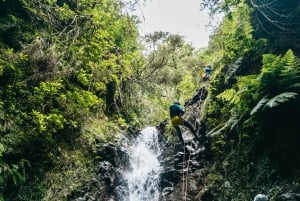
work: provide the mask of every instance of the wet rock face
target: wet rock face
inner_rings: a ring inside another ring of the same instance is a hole
[[[130,168],[129,160],[129,156],[126,149],[122,146],[127,146],[125,145],[112,144],[108,144],[102,148],[104,149],[99,150],[98,155],[102,157],[101,161],[98,164],[97,170],[97,175],[100,180],[104,185],[104,190],[106,199],[113,201],[114,200],[120,200],[119,196],[126,194],[127,190],[127,184],[122,175],[122,171]]]
[[[209,151],[209,140],[204,134],[200,135],[199,129],[202,125],[198,124],[199,113],[203,102],[207,95],[206,87],[202,87],[197,92],[194,97],[193,97],[185,103],[185,108],[186,112],[183,117],[185,119],[192,125],[193,125],[197,133],[198,140],[196,140],[190,132],[185,127],[181,127],[183,136],[186,140],[186,144],[170,145],[164,137],[164,132],[165,130],[163,126],[166,124],[166,121],[161,122],[159,126],[161,147],[164,149],[161,158],[161,162],[164,168],[164,170],[161,175],[161,200],[165,201],[186,200],[198,200],[209,201],[213,200],[213,196],[209,189],[205,189],[203,179],[208,174],[207,167],[209,163],[210,156]]]
[[[207,97],[208,93],[206,89],[206,87],[201,87],[192,98],[191,98],[187,101],[186,101],[184,105],[185,107],[190,106],[195,104],[200,103]]]
[[[203,176],[207,174],[206,168],[209,162],[206,159],[205,150],[203,146],[194,148],[191,146],[184,146],[180,144],[174,147],[169,147],[165,145],[166,149],[162,157],[162,163],[164,170],[161,174],[161,200],[167,201],[184,200],[197,200],[197,196],[199,192],[203,186],[203,182],[202,180]],[[212,197],[208,191],[203,192],[202,199],[208,200]]]
[[[104,160],[99,162],[96,168],[97,173],[97,177],[100,180],[104,187],[104,191],[106,196],[112,200],[116,197],[117,198],[119,194],[122,194],[126,192],[126,189],[123,188],[126,187],[126,183],[122,177],[121,170],[129,168],[129,163],[128,165],[129,157],[126,151],[121,149],[117,147],[112,147],[112,145],[109,145],[104,148],[105,151],[101,154],[106,154],[104,158]],[[110,150],[110,152],[106,151]]]
[[[123,136],[114,143],[105,144],[98,147],[97,154],[101,160],[95,162],[95,167],[96,177],[91,179],[89,183],[87,183],[82,192],[76,193],[80,195],[74,195],[68,200],[83,201],[105,201],[103,200],[112,201],[121,201],[119,195],[126,195],[127,189],[126,190],[127,184],[123,178],[121,172],[126,169],[130,168],[129,161],[129,156],[126,150],[127,143],[128,139]]]
[[[127,151],[122,147],[117,146],[119,145],[113,144],[108,144],[104,146],[103,149],[98,150],[98,151],[97,155],[101,157],[101,161],[103,161],[111,163],[114,167],[118,167],[125,168],[129,166],[129,157]]]

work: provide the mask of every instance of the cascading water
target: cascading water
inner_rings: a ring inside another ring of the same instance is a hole
[[[155,127],[147,127],[141,131],[141,133],[133,144],[130,148],[129,152],[130,162],[131,167],[130,171],[124,173],[124,178],[127,182],[128,186],[128,199],[123,200],[130,201],[158,201],[160,196],[159,189],[160,174],[162,170],[162,167],[160,163],[158,158],[160,154],[160,150],[158,140],[158,133]]]

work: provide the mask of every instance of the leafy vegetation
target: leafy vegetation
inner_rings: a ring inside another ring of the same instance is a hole
[[[89,160],[84,160],[93,146],[77,146],[83,143],[82,127],[94,119],[110,118],[114,115],[121,116],[124,104],[119,101],[122,95],[121,85],[127,81],[131,74],[130,61],[137,50],[137,32],[134,20],[122,14],[120,5],[118,1],[103,1],[96,3],[92,1],[82,1],[79,5],[69,1],[50,1],[12,0],[14,1],[0,1],[1,12],[0,19],[0,69],[1,91],[0,95],[1,105],[1,195],[4,199],[41,200],[50,185],[44,185],[41,181],[42,177],[52,174],[46,173],[59,165],[61,167],[67,167],[70,160],[79,160],[82,166],[88,166]],[[68,150],[74,143],[78,149],[86,148],[82,152],[86,156],[80,156]],[[28,189],[21,190],[25,184],[38,191],[32,198],[28,198]],[[113,138],[111,133],[102,129],[101,132],[111,137],[100,137],[104,139]],[[70,158],[72,154],[77,157],[60,163],[63,157]],[[112,127],[106,122],[106,128]],[[130,119],[125,119],[128,124]],[[95,140],[99,135],[93,137]]]
[[[183,102],[190,98],[200,86],[201,82],[199,74],[203,65],[208,63],[213,66],[213,74],[208,85],[209,94],[201,110],[201,122],[207,129],[208,135],[213,136],[212,149],[214,156],[214,163],[205,179],[205,184],[210,187],[216,200],[252,200],[254,193],[274,189],[274,180],[290,178],[295,185],[299,174],[299,126],[297,122],[299,115],[299,74],[300,70],[299,49],[299,2],[290,0],[286,1],[267,0],[263,3],[253,0],[204,0],[203,7],[210,8],[211,14],[224,12],[224,19],[212,36],[208,48],[196,51],[179,36],[159,31],[140,38],[136,26],[140,21],[134,16],[128,16],[125,10],[127,5],[117,0],[54,1],[50,0],[2,0],[0,4],[0,179],[1,188],[0,197],[3,200],[64,200],[77,190],[83,188],[85,182],[94,177],[93,162],[100,156],[96,155],[96,144],[111,142],[118,131],[132,125],[138,127],[156,123],[168,117],[168,106],[175,98]],[[270,190],[269,194],[275,198],[279,190]],[[172,130],[168,124],[167,129]]]
[[[285,16],[291,19],[296,19],[300,16],[295,12],[296,6],[291,2],[266,1],[262,3],[255,1],[226,1],[219,5],[218,1],[204,1],[205,6],[211,6],[212,14],[220,9],[226,12],[225,19],[211,39],[209,48],[204,52],[204,59],[213,63],[215,67],[214,74],[209,86],[209,95],[202,110],[201,122],[205,123],[208,135],[213,136],[212,148],[215,158],[215,162],[207,178],[207,184],[211,189],[216,200],[251,200],[258,193],[263,192],[274,200],[280,191],[284,193],[284,187],[278,186],[273,182],[288,179],[295,182],[299,176],[299,150],[295,147],[299,147],[299,138],[297,134],[299,127],[295,122],[299,115],[299,96],[298,81],[299,68],[298,47],[287,42],[292,32],[299,34],[298,28],[293,26],[293,31],[282,30],[283,27],[277,27],[278,23],[284,23],[281,18],[274,19],[278,15]],[[285,44],[273,41],[283,39],[287,40]],[[227,183],[226,191],[224,193],[224,183]],[[269,53],[282,53],[278,55]],[[213,175],[219,175],[216,179]]]
[[[160,32],[152,36],[146,36],[143,40],[146,44],[153,45],[153,49],[144,49],[139,40],[136,25],[139,21],[136,17],[127,15],[125,11],[127,5],[117,0],[86,1],[20,0],[5,1],[0,1],[0,131],[0,144],[1,200],[63,200],[77,188],[82,188],[87,180],[93,176],[93,162],[96,158],[96,144],[111,142],[120,129],[125,129],[130,125],[139,126],[147,124],[154,124],[168,116],[166,108],[173,99],[177,98],[183,101],[191,96],[198,83],[193,74],[199,61],[192,48],[184,42],[181,36]],[[70,186],[60,191],[61,186]]]

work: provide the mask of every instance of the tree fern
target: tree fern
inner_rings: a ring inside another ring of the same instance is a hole
[[[288,87],[287,90],[298,91],[300,91],[300,82],[293,84]]]
[[[230,104],[232,104],[231,117],[227,122],[227,128],[232,129],[240,125],[244,125],[242,121],[246,121],[252,118],[251,122],[256,122],[258,119],[258,114],[265,113],[264,118],[272,119],[274,116],[269,116],[270,112],[276,107],[289,103],[298,98],[298,93],[300,86],[297,75],[299,67],[299,60],[290,50],[283,56],[279,56],[268,54],[264,55],[262,71],[260,75],[252,75],[237,77],[237,83],[230,89],[228,89],[219,94],[216,98],[225,101]]]
[[[282,71],[283,73],[286,72],[289,74],[291,72],[295,73],[293,74],[299,73],[300,62],[299,60],[294,54],[292,50],[288,50],[284,57],[286,65],[284,67]]]
[[[264,95],[268,94],[273,97],[279,94],[287,91],[287,89],[295,88],[298,85],[294,85],[300,82],[300,76],[299,78],[300,68],[300,63],[299,59],[295,56],[291,50],[288,50],[284,56],[278,56],[269,54],[263,55],[263,64],[262,71],[258,78],[260,84],[259,85],[258,90]]]
[[[224,101],[226,101],[230,103],[235,104],[239,102],[239,98],[236,94],[236,90],[234,89],[227,89],[220,94],[215,97]]]
[[[280,70],[281,83],[283,86],[290,85],[294,85],[295,82],[300,82],[300,63],[299,59],[295,56],[291,50],[288,50],[287,52],[282,59],[283,60],[282,67],[281,72]]]
[[[243,76],[237,77],[237,86],[241,91],[249,88],[250,87],[257,86],[258,81],[256,79],[257,75],[246,75],[248,76]]]
[[[287,102],[291,100],[291,99],[295,99],[298,94],[293,92],[284,92],[286,93],[282,93],[274,97],[268,101],[265,105],[265,107],[267,107],[271,108],[279,106],[279,105]]]
[[[256,114],[256,113],[268,108],[273,108],[285,103],[286,103],[291,100],[296,98],[298,94],[294,92],[284,92],[270,99],[266,97],[266,96],[262,98],[252,110],[250,114],[252,115]]]
[[[267,97],[263,97],[252,110],[250,114],[252,115],[255,114],[260,111],[263,107],[269,100]]]

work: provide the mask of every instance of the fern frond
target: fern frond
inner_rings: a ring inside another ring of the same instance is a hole
[[[243,62],[243,57],[239,57],[236,61],[228,66],[228,73],[227,71],[226,75],[227,73],[226,78],[227,79],[231,78],[235,76],[237,71],[238,71],[241,66],[242,60]]]
[[[247,86],[256,84],[253,82],[257,82],[256,78],[258,76],[256,75],[247,75],[245,76],[241,76],[237,77],[237,86],[240,90],[246,87]]]
[[[257,124],[256,118],[254,116],[250,116],[250,118],[249,118],[244,121],[242,126],[245,128],[253,127],[257,125],[256,122]]]
[[[270,72],[274,71],[274,65],[275,67],[278,62],[279,64],[280,58],[275,55],[269,54],[264,54],[263,57],[263,61],[262,59],[263,63],[262,74],[266,73],[272,71]]]
[[[291,85],[286,89],[291,90],[300,90],[300,83],[296,83]]]
[[[265,102],[266,104],[269,100],[266,96],[262,98],[252,110],[251,109],[250,115],[253,115],[261,110],[265,104]]]
[[[230,118],[226,123],[226,124],[230,129],[230,131],[232,131],[236,128],[237,128],[239,124],[239,120],[238,117],[233,116],[233,117]]]
[[[274,97],[268,101],[265,105],[265,107],[267,107],[271,108],[276,107],[283,103],[290,101],[291,99],[295,99],[298,94],[294,92],[284,92],[286,93],[282,93]]]
[[[298,58],[296,57],[291,49],[289,49],[284,56],[284,57],[286,60],[287,67],[288,66],[296,66],[297,64]]]
[[[240,117],[241,117],[239,112],[237,108],[235,107],[233,107],[231,111],[229,112],[231,112],[231,116],[230,117],[225,124],[227,130],[228,128],[231,131],[237,128],[240,122]]]
[[[294,55],[293,51],[289,50],[287,52],[282,59],[284,63],[280,75],[284,77],[292,77],[300,73],[300,60]]]
[[[215,97],[224,101],[228,101],[227,102],[235,104],[239,102],[240,98],[236,95],[237,93],[235,89],[228,89],[224,91],[220,94]]]

